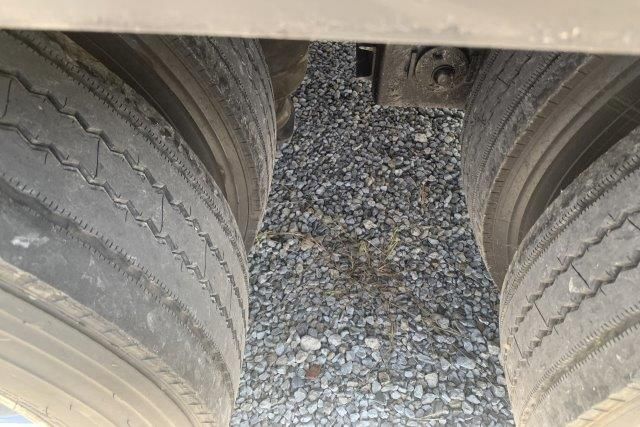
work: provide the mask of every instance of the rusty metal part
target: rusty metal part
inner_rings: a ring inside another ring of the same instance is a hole
[[[640,54],[640,27],[638,21],[640,2],[633,0],[618,0],[610,4],[597,0],[489,0],[472,2],[468,0],[427,1],[405,0],[280,0],[276,2],[252,0],[149,0],[3,0],[0,4],[0,28],[76,30],[231,36],[318,40],[348,40],[373,43],[439,45],[520,49],[536,49]]]
[[[291,95],[299,86],[303,79],[308,65],[308,53],[309,41],[278,40],[272,39],[261,39],[260,43],[269,69],[273,87],[276,110],[276,121],[278,142],[289,140],[294,130],[294,110]]]
[[[437,91],[441,92],[453,90],[463,84],[468,70],[468,60],[466,56],[460,49],[443,47],[437,47],[426,51],[418,58],[415,67],[414,76],[421,86],[426,86],[429,91]]]
[[[378,45],[376,49],[375,63],[372,67],[374,96],[377,103],[390,106],[418,107],[444,107],[463,108],[484,53],[480,50],[463,50],[451,47],[436,47],[393,45]]]

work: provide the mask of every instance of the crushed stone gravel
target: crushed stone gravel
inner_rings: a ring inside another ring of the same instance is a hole
[[[460,183],[460,152],[458,138],[462,125],[463,114],[456,110],[383,108],[372,103],[370,84],[354,78],[353,69],[355,48],[352,44],[315,43],[311,46],[309,71],[295,98],[297,131],[291,142],[280,147],[268,209],[251,258],[250,326],[245,353],[244,369],[232,426],[285,424],[302,425],[513,425],[506,393],[504,373],[498,358],[497,291],[483,265],[471,231]]]

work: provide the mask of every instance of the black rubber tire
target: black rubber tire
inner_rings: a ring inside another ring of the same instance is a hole
[[[600,155],[640,123],[640,62],[637,58],[614,56],[601,56],[566,53],[492,51],[481,68],[468,102],[462,139],[463,179],[472,226],[482,254],[496,284],[500,286],[518,244],[543,211],[569,183]]]
[[[167,122],[144,99],[65,36],[51,33],[0,32],[0,307],[2,343],[0,350],[2,384],[0,394],[48,421],[90,426],[109,421],[119,425],[147,423],[151,425],[227,423],[232,411],[239,380],[247,320],[247,261],[242,239],[226,199],[195,154]],[[22,395],[11,390],[29,380],[45,384]],[[42,326],[32,334],[9,328],[24,322]],[[18,356],[11,352],[22,345],[34,352]],[[52,354],[48,363],[38,363],[38,354]],[[16,298],[31,309],[16,311]],[[41,393],[42,387],[52,389],[51,393]]]
[[[640,217],[640,127],[620,141],[570,184],[544,212],[522,242],[509,269],[501,295],[500,318],[502,356],[515,420],[519,426],[564,425],[573,421],[577,425],[636,425],[640,412],[640,353],[637,346],[640,341]]]
[[[242,234],[247,248],[251,247],[262,220],[270,188],[276,148],[275,108],[271,80],[259,41],[255,40],[205,37],[92,33],[69,33],[70,37],[143,96],[173,125],[203,162],[227,198]]]

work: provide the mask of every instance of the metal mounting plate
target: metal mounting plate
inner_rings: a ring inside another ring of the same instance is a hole
[[[456,48],[392,45],[381,45],[376,48],[376,63],[373,79],[375,101],[381,105],[411,107],[440,107],[463,108],[467,97],[469,93],[484,52],[480,50],[461,50]],[[437,73],[446,68],[450,74],[447,80],[438,82]]]

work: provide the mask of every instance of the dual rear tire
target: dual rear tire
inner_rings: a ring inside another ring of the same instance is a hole
[[[3,374],[0,402],[46,424],[99,425],[148,425],[227,424],[230,418],[239,381],[248,317],[246,243],[252,240],[266,201],[275,147],[274,111],[266,67],[257,42],[200,38],[177,38],[160,53],[167,62],[172,52],[185,63],[172,71],[184,73],[183,92],[153,93],[156,98],[173,96],[175,103],[194,95],[195,85],[216,88],[199,94],[189,108],[209,108],[217,114],[211,121],[198,123],[208,135],[206,148],[184,139],[161,111],[69,38],[60,34],[0,31],[0,289],[0,370]],[[240,175],[237,169],[212,169],[211,165],[226,165],[224,161],[205,162],[197,150],[248,158]],[[231,181],[247,183],[244,196],[231,199],[220,187]],[[198,75],[194,73],[196,61],[209,61],[212,65]],[[254,200],[253,212],[237,200],[243,197]],[[215,176],[227,177],[223,183],[216,182]]]
[[[502,288],[500,311],[501,352],[515,419],[518,425],[630,425],[640,416],[638,372],[640,364],[636,349],[639,337],[640,279],[640,170],[640,130],[634,130],[640,123],[640,64],[637,58],[555,53],[517,52],[494,52],[487,57],[471,95],[463,137],[464,181],[472,226],[484,258],[497,286]]]

